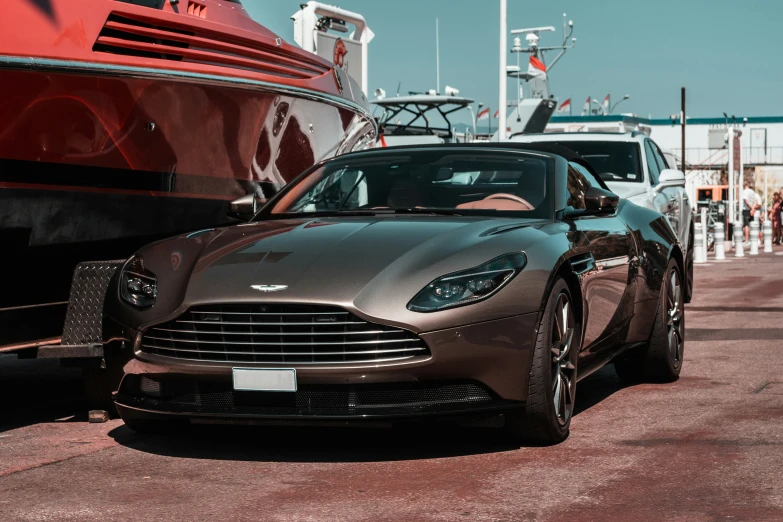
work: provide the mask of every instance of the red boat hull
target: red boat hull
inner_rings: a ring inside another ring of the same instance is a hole
[[[250,192],[266,197],[319,160],[373,141],[376,130],[358,86],[329,63],[279,41],[275,35],[249,19],[238,4],[205,0],[160,3],[161,10],[110,0],[11,0],[0,20],[0,139],[0,236],[3,272],[15,274],[0,296],[0,346],[59,335],[71,274],[77,262],[126,257],[145,242],[187,231],[224,224],[229,201]],[[172,9],[187,4],[207,6],[207,18]]]

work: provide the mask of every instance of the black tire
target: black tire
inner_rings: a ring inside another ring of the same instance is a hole
[[[677,285],[671,285],[673,276],[680,282],[679,289],[683,287],[679,268],[675,260],[671,260],[668,265],[662,283],[655,321],[647,347],[624,354],[614,362],[615,369],[621,380],[627,383],[635,383],[644,381],[655,382],[672,382],[678,380],[682,365],[685,341],[685,320],[683,303],[684,297],[682,290],[672,292],[672,288],[676,289]],[[675,301],[678,301],[676,310],[671,311]],[[672,342],[678,343],[675,347]]]
[[[690,303],[693,297],[694,283],[694,244],[693,246],[694,238],[694,234],[692,229],[689,235],[689,241],[685,258],[685,265],[686,277],[684,287],[684,303]]]
[[[562,442],[568,437],[576,390],[576,363],[581,342],[581,330],[566,283],[559,277],[555,282],[549,296],[539,327],[534,351],[527,399],[524,409],[505,414],[506,432],[516,443],[528,443],[551,444]],[[570,311],[566,313],[566,320],[562,321],[562,314],[556,319],[557,312],[562,309],[563,297]],[[558,386],[557,377],[561,377],[559,405],[554,404]]]

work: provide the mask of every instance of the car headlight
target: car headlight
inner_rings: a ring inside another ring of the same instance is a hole
[[[120,276],[120,294],[123,300],[130,305],[139,309],[147,309],[152,307],[155,303],[157,292],[157,279],[155,275],[144,267],[143,258],[140,256],[133,256],[126,262],[121,271]]]
[[[431,312],[473,303],[486,299],[495,293],[523,269],[527,262],[527,256],[520,252],[503,255],[474,268],[445,275],[433,281],[409,302],[407,308],[412,311],[421,312]]]

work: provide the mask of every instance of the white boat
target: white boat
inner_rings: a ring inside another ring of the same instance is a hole
[[[469,132],[457,132],[452,122],[452,116],[456,113],[466,111],[470,112],[471,118],[475,121],[472,108],[473,100],[456,96],[448,96],[431,93],[429,94],[413,94],[375,100],[374,105],[383,111],[378,119],[380,142],[382,146],[463,142],[473,141],[473,135]]]

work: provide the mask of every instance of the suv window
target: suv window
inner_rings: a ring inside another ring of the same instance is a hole
[[[585,209],[586,207],[584,200],[585,192],[594,185],[599,185],[595,179],[589,171],[580,165],[569,161],[567,182],[567,186],[569,194],[567,204],[575,209]]]
[[[678,168],[676,159],[672,153],[666,152],[668,153],[664,153],[664,160],[665,158],[667,164],[667,168],[675,170],[679,169]]]
[[[660,169],[656,160],[651,142],[649,140],[645,140],[646,160],[650,177],[650,184],[653,186],[657,186],[660,173]]]
[[[666,160],[662,152],[655,142],[650,141],[656,161],[657,161],[659,168],[661,172],[666,169],[670,168],[667,164]]]
[[[548,142],[563,146],[575,152],[587,161],[605,182],[641,182],[643,178],[640,157],[641,157],[639,144],[635,142],[611,141],[579,141],[565,140]]]

